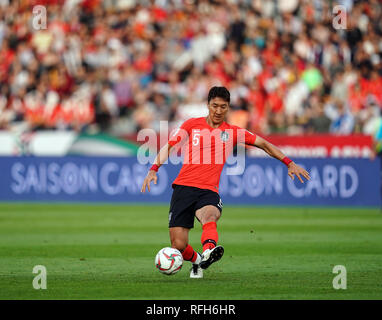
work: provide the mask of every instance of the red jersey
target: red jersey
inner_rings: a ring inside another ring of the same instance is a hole
[[[196,187],[202,189],[208,189],[218,193],[221,172],[227,159],[233,150],[234,146],[239,143],[244,143],[250,145],[254,145],[256,139],[256,135],[242,128],[224,122],[217,128],[212,128],[207,122],[205,117],[199,118],[192,118],[186,121],[177,129],[168,142],[172,146],[179,147],[183,156],[183,165],[178,175],[173,184]]]

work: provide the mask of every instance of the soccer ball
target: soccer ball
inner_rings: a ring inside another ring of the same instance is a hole
[[[160,250],[157,254],[155,260],[155,265],[158,270],[162,273],[168,275],[172,275],[178,272],[182,268],[183,262],[183,258],[181,252],[175,248],[165,247]]]

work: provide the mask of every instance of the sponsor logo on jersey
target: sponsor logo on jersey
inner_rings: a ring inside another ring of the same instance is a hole
[[[225,142],[229,140],[229,133],[225,131],[222,131],[220,137],[221,135],[221,139],[224,143]]]

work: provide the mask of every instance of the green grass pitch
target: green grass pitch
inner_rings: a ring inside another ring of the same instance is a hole
[[[0,204],[0,299],[382,299],[382,214],[377,209],[371,209],[240,207],[226,206],[218,226],[220,242],[225,248],[225,256],[205,271],[203,279],[189,279],[190,262],[186,262],[178,274],[171,276],[162,275],[155,269],[154,258],[158,250],[169,245],[167,224],[168,205],[116,205]],[[47,269],[47,290],[35,290],[32,285],[33,277],[32,270],[35,265],[44,265]],[[335,276],[332,272],[335,265],[344,265],[347,270],[347,290],[333,290],[332,281]],[[190,244],[200,251],[201,227],[196,220],[195,227],[190,233]]]

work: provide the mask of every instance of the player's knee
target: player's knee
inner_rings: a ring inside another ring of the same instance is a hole
[[[187,244],[184,240],[180,239],[172,239],[171,244],[172,248],[175,248],[182,252],[187,246]]]
[[[206,212],[206,213],[203,218],[204,218],[203,225],[204,223],[213,222],[217,222],[220,217],[220,212],[215,210],[213,210]]]

